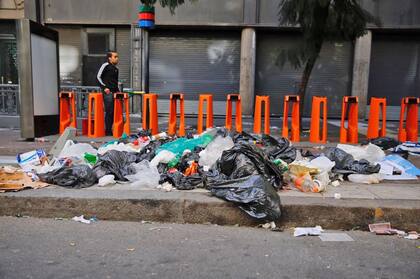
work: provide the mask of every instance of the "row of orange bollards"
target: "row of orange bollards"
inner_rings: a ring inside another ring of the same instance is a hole
[[[420,102],[420,98],[410,97],[404,97],[401,103],[400,123],[398,137],[400,141],[418,141],[418,106]],[[340,143],[358,143],[358,97],[344,96],[342,103],[342,110],[340,132]],[[327,96],[313,96],[312,101],[310,132],[309,140],[313,143],[327,143]],[[282,135],[294,142],[300,141],[300,97],[295,95],[284,96],[284,107]],[[88,137],[104,137],[104,120],[103,97],[101,93],[90,93],[88,100]],[[373,98],[371,100],[368,124],[367,138],[386,137],[386,98]],[[123,133],[130,134],[129,98],[127,93],[114,93],[114,121],[113,136],[119,138]],[[185,124],[184,93],[172,93],[170,99],[168,134],[185,136]],[[75,94],[71,92],[60,92],[60,134],[69,126],[76,127],[76,117]],[[153,135],[159,133],[158,125],[157,94],[145,94],[143,100],[142,125],[143,129],[150,129]],[[262,109],[264,109],[264,134],[270,134],[270,96],[256,96],[254,116],[254,133],[261,133]],[[233,103],[235,103],[235,131],[242,132],[241,96],[237,94],[231,94],[227,95],[225,125],[228,130],[233,130]],[[199,99],[197,131],[202,134],[204,123],[204,116],[206,116],[206,128],[213,128],[213,96],[209,94],[200,94]],[[180,106],[179,125],[177,125],[177,102]],[[208,106],[205,115],[203,110],[205,102]],[[289,114],[290,116],[290,128],[289,125]]]

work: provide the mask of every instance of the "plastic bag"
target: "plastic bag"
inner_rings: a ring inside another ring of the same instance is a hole
[[[111,150],[103,154],[98,156],[98,160],[93,169],[97,177],[100,178],[105,175],[112,174],[115,176],[116,180],[123,181],[128,181],[124,176],[135,173],[135,169],[130,165],[135,162],[137,158],[135,153],[131,153],[123,152],[115,150]]]
[[[176,157],[176,154],[167,150],[163,150],[157,154],[151,161],[151,165],[156,167],[157,166],[161,163],[167,164],[168,163]]]
[[[142,188],[144,187],[153,188],[157,187],[159,183],[160,175],[157,168],[150,163],[146,160],[136,164],[133,164],[132,167],[135,171],[135,174],[125,176],[131,183],[130,188],[133,187],[137,187]]]
[[[185,150],[194,150],[194,148],[198,146],[205,147],[213,140],[213,136],[209,134],[203,134],[203,135],[196,138],[189,139],[185,138],[179,138],[176,140],[162,145],[156,150],[156,154],[157,154],[162,151],[165,150],[169,151],[175,154],[179,157],[182,155]]]
[[[159,184],[164,184],[162,183],[168,182],[173,185],[173,186],[179,190],[190,190],[201,187],[205,187],[204,186],[203,182],[204,178],[200,173],[196,173],[188,176],[186,176],[182,173],[178,171],[174,171],[176,172],[163,174],[160,177]]]
[[[400,170],[404,173],[413,176],[420,176],[420,169],[407,160],[406,160],[400,156],[393,154],[389,155],[388,155],[384,158],[384,162],[387,162],[391,164]]]
[[[102,186],[111,185],[116,183],[115,178],[115,176],[113,175],[106,175],[102,177],[101,177],[98,182],[98,186]]]
[[[135,148],[134,147],[133,145],[115,142],[114,142],[111,144],[104,145],[99,148],[97,153],[101,155],[102,155],[109,151],[113,150],[118,151],[132,152],[136,152],[139,150]]]
[[[63,167],[53,171],[43,174],[37,174],[41,181],[48,183],[71,188],[80,188],[89,187],[93,185],[98,181],[97,177],[90,167],[86,165],[75,165],[71,167]]]
[[[84,154],[87,153],[94,155],[96,155],[98,151],[89,144],[87,143],[75,143],[71,140],[68,140],[64,146],[58,157],[59,158],[74,157],[83,160],[84,158]]]
[[[151,141],[136,154],[137,160],[136,158],[136,163],[138,163],[144,160],[150,161],[154,158],[156,154],[156,150],[162,145],[170,141],[170,139],[165,138],[161,138],[156,140]]]
[[[221,156],[224,150],[228,150],[234,146],[234,142],[230,136],[225,137],[217,136],[213,141],[209,143],[205,149],[199,153],[200,158],[199,160],[199,164],[204,167],[211,168]]]
[[[380,164],[372,165],[366,160],[359,160],[361,161],[354,160],[353,156],[349,154],[343,150],[339,148],[328,148],[325,152],[325,156],[331,160],[335,162],[335,167],[331,170],[336,173],[349,174],[354,173],[365,174],[378,173],[380,169]]]
[[[325,156],[320,156],[310,161],[310,165],[319,169],[321,173],[324,172],[330,172],[335,165],[335,162],[332,161]]]
[[[382,179],[380,174],[375,173],[373,174],[352,174],[348,176],[348,179],[350,182],[368,184],[379,184]]]
[[[260,174],[276,188],[281,188],[282,184],[282,171],[275,163],[271,162],[265,153],[260,149],[254,145],[241,143],[235,145],[233,148],[223,151],[221,158],[217,162],[216,166],[218,171],[228,177],[228,179],[234,179],[244,177],[253,174]]]
[[[241,210],[242,210],[252,217],[258,219],[268,222],[279,220],[281,216],[280,203],[280,199],[276,191],[264,177],[260,175],[252,175],[252,176],[231,181],[226,182],[227,185],[223,185],[213,186],[211,189],[211,193],[215,196],[234,203],[238,205]]]
[[[368,140],[367,142],[369,142],[375,145],[380,147],[383,150],[387,150],[394,147],[398,146],[400,143],[400,142],[392,138],[386,137],[379,137],[377,138]],[[364,144],[366,143],[361,143]]]
[[[371,163],[375,163],[381,161],[385,156],[385,154],[381,148],[373,144],[369,143],[368,145],[364,146],[356,146],[344,144],[338,144],[337,147],[338,148],[352,155],[355,160],[359,160],[363,159],[368,161]]]
[[[287,163],[292,163],[296,158],[296,148],[292,147],[289,140],[285,138],[281,138],[279,141],[272,137],[265,134],[261,136],[261,139],[263,146],[262,148],[266,154],[268,154],[269,158],[273,160],[277,159],[281,159]]]

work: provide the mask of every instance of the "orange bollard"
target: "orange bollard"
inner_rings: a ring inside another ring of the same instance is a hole
[[[262,110],[262,105],[264,102],[264,134],[270,134],[270,100],[269,96],[256,96],[255,104],[254,121],[254,133],[258,134],[261,133],[261,123],[262,113],[261,108]]]
[[[88,97],[88,137],[93,138],[105,137],[104,116],[104,106],[103,97],[102,93],[90,93]]]
[[[310,142],[315,143],[327,143],[327,97],[323,96],[313,96],[312,101],[311,123],[310,126]],[[321,114],[321,104],[322,106],[322,134],[320,130]]]
[[[200,94],[199,97],[199,101],[198,118],[197,131],[200,135],[203,131],[203,110],[204,102],[207,102],[206,126],[206,129],[209,128],[213,127],[213,96],[210,94]]]
[[[66,128],[70,126],[70,127],[77,128],[77,124],[76,103],[76,96],[74,92],[61,92],[59,93],[60,105],[60,120],[59,133],[62,134]]]
[[[358,97],[348,96],[343,97],[342,106],[341,126],[340,131],[340,143],[358,143]],[[345,128],[345,123],[347,117],[347,128]]]
[[[241,102],[241,98],[239,94],[230,94],[227,96],[226,111],[226,121],[225,125],[228,130],[232,130],[232,102],[235,101],[236,103],[236,110],[235,121],[236,131],[240,133],[242,132],[242,117]]]
[[[129,97],[127,93],[115,93],[114,96],[114,114],[113,133],[113,137],[118,138],[120,138],[124,132],[126,135],[130,135],[130,126],[129,103]],[[125,111],[125,122],[124,119],[124,109]]]
[[[398,137],[399,141],[406,142],[404,141],[418,142],[418,106],[420,103],[420,98],[412,97],[406,97],[402,99],[401,104],[400,118],[399,133]],[[405,119],[405,128],[404,125],[404,117]]]
[[[300,141],[300,114],[299,110],[300,102],[300,97],[296,95],[288,95],[284,97],[284,112],[283,119],[282,136],[291,140],[291,141],[298,142]],[[293,105],[292,106],[291,118],[291,134],[289,138],[289,135],[288,119],[289,109],[289,104]]]
[[[152,134],[153,135],[160,133],[159,132],[158,127],[158,121],[157,100],[157,94],[150,93],[148,94],[143,95],[143,101],[142,122],[142,128],[145,130],[150,129]]]
[[[385,137],[386,135],[386,98],[380,98],[372,97],[371,100],[370,105],[370,109],[368,123],[367,138],[370,139],[381,137]],[[380,129],[379,127],[380,117],[380,113],[382,113],[382,124]]]
[[[169,121],[168,134],[170,135],[174,135],[176,134],[177,126],[177,100],[179,100],[180,104],[180,121],[178,135],[181,136],[185,136],[185,123],[184,102],[184,94],[180,93],[174,93],[170,94],[170,108]]]

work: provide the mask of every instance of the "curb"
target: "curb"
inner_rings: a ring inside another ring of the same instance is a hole
[[[140,221],[144,220],[158,222],[201,224],[255,226],[262,222],[253,219],[243,212],[235,205],[204,194],[190,193],[182,197],[157,199],[149,197],[141,198],[115,198],[93,197],[82,198],[78,197],[66,197],[44,196],[40,197],[20,196],[15,194],[0,196],[0,215],[7,216],[26,216],[46,218],[71,218],[77,215],[96,216],[100,220],[125,221]],[[302,226],[312,226],[319,225],[327,229],[356,230],[368,230],[368,224],[382,221],[391,222],[393,227],[403,230],[420,230],[420,207],[417,200],[365,200],[357,199],[336,200],[328,198],[307,198],[281,197],[282,205],[282,217],[276,224],[283,228]]]

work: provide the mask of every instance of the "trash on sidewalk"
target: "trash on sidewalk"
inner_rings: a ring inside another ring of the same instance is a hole
[[[48,160],[47,155],[43,149],[39,149],[31,151],[24,153],[18,154],[17,157],[17,162],[21,168],[25,171],[31,171],[36,168],[36,167],[41,166],[48,162]]]
[[[385,156],[385,154],[383,150],[379,147],[373,144],[370,143],[364,146],[357,146],[345,144],[338,144],[337,147],[338,148],[353,156],[354,159],[359,161],[363,159],[363,160],[367,160],[369,163],[373,164],[378,162],[382,160]]]
[[[419,233],[418,233],[415,231],[411,231],[409,232],[408,232],[406,236],[404,236],[405,239],[414,240],[420,239],[420,237]]]
[[[314,227],[298,227],[294,228],[294,237],[305,236],[317,236],[321,235],[324,231],[321,226],[316,226]]]
[[[71,167],[65,166],[60,168],[53,171],[42,174],[38,174],[41,181],[48,183],[70,188],[82,188],[89,187],[93,185],[98,181],[97,177],[90,167],[86,165],[75,165]]]
[[[199,164],[204,167],[208,169],[212,167],[221,156],[223,152],[224,151],[229,149],[233,147],[234,143],[231,137],[229,136],[224,137],[220,136],[217,136],[213,141],[208,144],[206,148],[199,153],[200,158],[199,160]]]
[[[19,191],[28,188],[34,189],[38,189],[49,186],[50,184],[39,181],[35,176],[30,176],[22,170],[9,166],[0,167],[0,192],[13,191]]]
[[[318,236],[322,241],[327,242],[345,242],[354,241],[354,239],[347,234],[345,233],[323,233]]]
[[[400,151],[408,152],[408,154],[415,156],[420,156],[420,142],[414,143],[416,142],[404,142],[394,148],[393,152],[402,152]]]
[[[210,190],[212,194],[218,197],[234,203],[238,205],[240,209],[241,209],[249,215],[257,219],[261,219],[269,222],[279,220],[281,215],[280,204],[280,199],[274,187],[261,175],[252,175],[248,177],[227,181],[225,185],[221,184],[212,186]]]
[[[125,177],[131,183],[129,188],[152,188],[156,187],[159,183],[160,175],[157,167],[152,165],[149,161],[144,160],[139,163],[133,164],[131,166],[135,173],[130,175],[126,175]]]
[[[405,235],[405,232],[400,230],[394,229],[391,227],[391,223],[387,222],[385,223],[380,223],[370,224],[368,225],[369,227],[370,232],[372,232],[378,235],[392,235],[396,234],[401,235]]]
[[[364,159],[359,160],[355,160],[352,155],[339,148],[329,148],[325,150],[325,156],[336,164],[332,170],[333,173],[350,174],[354,173],[365,174],[378,173],[380,169],[380,164],[372,164],[368,161]]]
[[[380,162],[381,168],[380,172],[383,174],[383,178],[387,180],[417,180],[417,176],[420,176],[420,170],[410,162],[400,156],[395,154],[390,154],[392,155],[388,155]]]
[[[84,158],[85,153],[90,153],[88,154],[96,155],[97,154],[97,150],[87,143],[76,143],[72,140],[68,140],[61,151],[58,156],[58,158],[68,158],[66,157],[74,158],[78,158],[79,160],[83,160]]]
[[[96,217],[92,217],[88,219],[85,218],[84,215],[79,215],[81,216],[76,216],[72,218],[72,220],[78,222],[86,224],[90,224],[94,222],[98,222],[98,219]]]
[[[377,138],[368,140],[370,143],[375,145],[379,147],[383,150],[388,150],[397,146],[401,143],[400,142],[392,138],[388,137],[379,137]]]
[[[351,182],[357,183],[368,184],[377,184],[381,182],[383,180],[380,174],[376,173],[372,174],[351,174],[348,176],[348,180]]]
[[[115,178],[115,176],[113,175],[106,175],[102,177],[101,177],[98,182],[98,186],[103,186],[112,185],[116,183]]]

